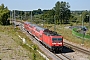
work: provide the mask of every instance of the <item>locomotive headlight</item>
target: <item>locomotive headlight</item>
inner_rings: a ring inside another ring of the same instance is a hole
[[[54,44],[63,44],[61,43],[51,43]]]
[[[57,44],[61,44],[63,43],[59,43]]]
[[[55,44],[57,43],[53,43],[51,44]]]

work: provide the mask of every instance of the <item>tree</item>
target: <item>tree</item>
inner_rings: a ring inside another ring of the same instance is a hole
[[[0,24],[5,25],[9,24],[7,23],[8,19],[7,21],[9,15],[9,11],[7,7],[4,6],[4,4],[1,4],[0,9]]]
[[[54,19],[55,13],[55,11],[53,9],[49,11],[50,20],[48,21],[51,23],[55,23]]]
[[[55,11],[55,15],[57,22],[62,24],[63,23],[67,23],[68,22],[71,15],[70,11],[69,7],[70,8],[68,1],[67,3],[62,1],[60,3],[59,1],[54,5],[56,6],[52,9]]]
[[[55,5],[55,7],[53,9],[55,12],[56,21],[57,19],[59,23],[60,18],[59,18],[61,13],[60,10],[61,10],[60,7],[60,2],[58,1]]]
[[[43,10],[43,13],[41,17],[42,20],[46,20],[47,23],[54,23],[54,18],[55,12],[52,8],[51,10]]]

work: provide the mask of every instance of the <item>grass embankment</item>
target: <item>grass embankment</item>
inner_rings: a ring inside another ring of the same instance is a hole
[[[56,27],[53,26],[55,25],[50,25],[49,23],[49,29],[54,31],[54,27],[56,32],[57,30],[57,34],[58,33],[64,37],[64,39],[69,40],[67,41],[73,42],[78,44],[82,44],[82,41],[83,39],[77,37],[72,34],[72,30],[64,27],[71,26],[69,24],[67,25],[62,25],[64,24],[60,25],[56,25]],[[84,45],[86,48],[90,48],[90,40],[86,39],[84,39]],[[47,24],[47,26],[48,26],[48,25]],[[89,30],[89,32],[90,32],[90,31]]]
[[[22,43],[22,40],[17,36],[19,35],[27,40],[25,41],[29,43],[27,44],[31,44],[29,45],[34,46],[34,48],[38,49],[38,47],[32,43],[32,42],[25,34],[21,32],[22,31],[18,29],[20,28],[15,28],[15,30],[13,26],[0,26],[0,34],[4,35],[8,35],[8,37],[8,38],[7,39],[6,37],[6,42],[7,40],[10,41],[10,39],[8,39],[10,37],[11,37],[12,41],[13,39],[14,41],[17,45],[18,47],[18,45],[22,47],[24,47],[22,48],[26,50],[24,51],[20,53],[18,53],[14,52],[13,54],[21,56],[19,55],[24,55],[22,54],[26,51],[26,55],[27,55],[29,60],[45,60],[43,57],[42,58],[38,52],[35,51],[37,50],[33,50],[26,45]],[[14,57],[10,55],[9,55],[9,57]],[[14,45],[16,44],[12,44],[11,47]],[[16,47],[15,48],[18,50]],[[1,35],[0,37],[1,39]],[[9,44],[11,44],[10,42]],[[2,38],[2,40],[3,40],[3,39]],[[4,40],[5,40],[5,39],[4,38]],[[13,48],[14,48],[14,47],[13,46]],[[27,53],[27,51],[28,51],[28,52]]]

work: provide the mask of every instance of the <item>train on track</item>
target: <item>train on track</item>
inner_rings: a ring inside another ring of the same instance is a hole
[[[63,37],[55,32],[50,30],[36,25],[29,22],[24,22],[24,29],[32,35],[39,41],[48,48],[51,50],[49,51],[62,51],[63,45]]]

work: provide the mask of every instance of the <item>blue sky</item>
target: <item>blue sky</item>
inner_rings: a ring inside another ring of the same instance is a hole
[[[25,10],[23,11],[27,10],[25,11],[32,10],[37,10],[39,8],[43,9],[41,10],[46,9],[51,9],[56,5],[54,4],[58,1],[62,1],[69,2],[70,6],[71,6],[70,9],[73,10],[90,10],[90,0],[0,0],[0,6],[2,3],[6,6],[11,10],[15,10],[13,9],[20,10]]]

